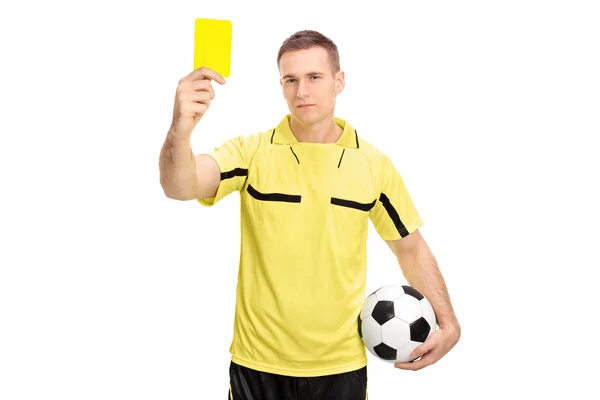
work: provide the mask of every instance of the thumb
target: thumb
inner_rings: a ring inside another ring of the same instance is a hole
[[[220,84],[220,85],[224,85],[226,82],[226,80],[220,75],[218,75],[214,77],[206,78],[207,79],[211,79]]]

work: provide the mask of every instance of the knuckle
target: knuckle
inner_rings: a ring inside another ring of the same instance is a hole
[[[207,81],[205,80],[200,80],[202,81],[198,81],[197,84],[196,88],[200,90],[205,90],[207,87]]]
[[[185,83],[181,83],[183,84],[178,85],[177,90],[178,91],[176,91],[179,96],[185,95],[187,93],[188,89],[188,85],[185,84]]]

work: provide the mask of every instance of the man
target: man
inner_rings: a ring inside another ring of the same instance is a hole
[[[369,219],[397,257],[407,282],[422,292],[432,302],[440,328],[412,354],[417,361],[395,364],[397,368],[416,370],[432,364],[445,355],[459,340],[460,328],[451,305],[443,279],[431,251],[418,230],[423,223],[414,206],[401,177],[388,157],[364,140],[347,121],[334,117],[336,96],[344,89],[344,73],[340,70],[337,46],[329,39],[316,31],[300,31],[285,40],[278,54],[281,87],[290,111],[276,126],[257,134],[233,138],[206,154],[193,154],[190,145],[191,132],[208,108],[214,96],[211,80],[223,85],[226,81],[214,71],[202,67],[181,79],[177,88],[172,123],[160,155],[161,186],[169,199],[196,200],[204,206],[212,206],[233,191],[239,191],[241,202],[241,249],[231,354],[229,399],[259,400],[304,399],[367,399],[367,356],[358,332],[357,318],[365,297],[366,269],[366,241]]]

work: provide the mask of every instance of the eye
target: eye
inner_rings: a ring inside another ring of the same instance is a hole
[[[293,83],[294,80],[295,82],[295,79],[291,78],[287,80],[286,83]]]
[[[319,79],[321,77],[319,76],[312,76],[311,78]]]

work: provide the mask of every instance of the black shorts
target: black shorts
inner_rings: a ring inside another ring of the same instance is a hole
[[[231,362],[229,371],[230,379],[230,386],[227,400],[363,400],[367,399],[367,367],[344,373],[314,377],[293,377],[258,371]]]

